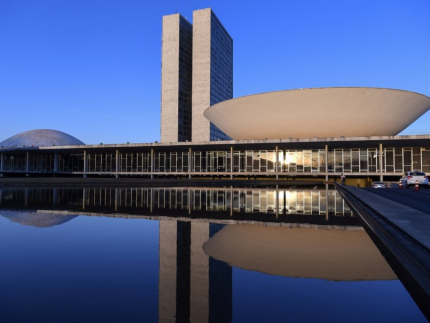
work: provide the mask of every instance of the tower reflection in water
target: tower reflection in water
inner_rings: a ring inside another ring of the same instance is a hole
[[[201,247],[204,243],[226,225],[212,223],[179,221],[160,221],[159,242],[159,322],[231,322],[232,318],[232,268],[225,263],[209,257]]]
[[[78,189],[0,189],[0,210],[10,219],[23,224],[34,225],[34,218],[48,216],[55,225],[63,223],[60,219],[52,220],[53,214],[60,218],[78,214],[87,215],[142,218],[159,220],[159,252],[158,313],[160,322],[232,322],[232,268],[223,261],[212,258],[204,251],[203,246],[229,223],[275,222],[284,226],[288,223],[322,223],[328,227],[335,225],[349,226],[358,224],[351,211],[337,192],[333,190],[307,190],[230,188],[226,189],[197,188],[86,188]]]

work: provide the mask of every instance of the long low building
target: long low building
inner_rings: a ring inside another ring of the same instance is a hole
[[[332,180],[339,177],[343,172],[347,177],[347,183],[367,185],[371,180],[398,180],[403,173],[412,170],[430,172],[430,135],[408,136],[339,137],[323,138],[264,140],[242,140],[203,142],[150,143],[142,144],[58,145],[20,146],[7,147],[0,142],[0,173],[4,176],[31,175],[46,176],[58,175],[93,176],[138,176],[154,178],[163,177],[173,177],[188,178],[221,176],[227,178],[236,178],[311,179]]]

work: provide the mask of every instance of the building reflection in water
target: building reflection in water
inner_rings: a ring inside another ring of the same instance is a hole
[[[13,221],[29,225],[42,226],[57,225],[68,221],[77,215],[143,218],[159,220],[159,255],[158,310],[159,322],[232,322],[232,269],[230,265],[274,275],[348,281],[397,279],[341,197],[335,190],[230,188],[225,189],[201,188],[86,188],[81,189],[0,189],[0,213]],[[266,225],[255,225],[259,220]],[[337,230],[321,230],[317,229],[341,229]]]
[[[160,221],[159,232],[159,322],[231,322],[232,318],[232,268],[225,263],[209,257],[202,248],[203,243],[212,237],[226,225],[213,223],[167,220]]]
[[[85,210],[97,212],[117,212],[133,214],[148,214],[165,210],[170,214],[190,214],[194,212],[228,212],[231,216],[235,213],[249,214],[251,213],[280,215],[284,214],[329,215],[348,217],[353,216],[351,211],[339,193],[335,190],[303,189],[299,190],[267,188],[263,189],[237,188],[110,188],[84,188],[82,189],[0,189],[0,205],[4,206],[29,207],[39,207],[80,211]]]

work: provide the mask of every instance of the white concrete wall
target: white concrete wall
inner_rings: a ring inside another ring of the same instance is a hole
[[[163,17],[162,48],[161,98],[161,142],[178,142],[178,121],[179,75],[179,47],[180,37],[179,33],[180,29],[180,14],[175,14]]]
[[[211,77],[210,73],[211,63],[211,9],[198,10],[193,12],[193,72],[192,91],[193,95],[192,100],[192,141],[210,141],[210,121],[204,117],[203,113],[210,105],[210,97]]]

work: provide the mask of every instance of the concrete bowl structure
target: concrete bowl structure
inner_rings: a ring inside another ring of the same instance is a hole
[[[252,95],[229,100],[213,105],[204,112],[204,116],[234,140],[307,138],[382,136],[391,136],[399,133],[430,109],[430,98],[424,95],[408,91],[378,88],[321,88],[290,90]]]
[[[84,143],[72,136],[63,132],[58,131],[54,130],[44,129],[39,129],[37,130],[33,130],[20,133],[11,137],[0,143],[0,148],[36,147],[45,146],[63,146],[80,145],[84,145]]]

